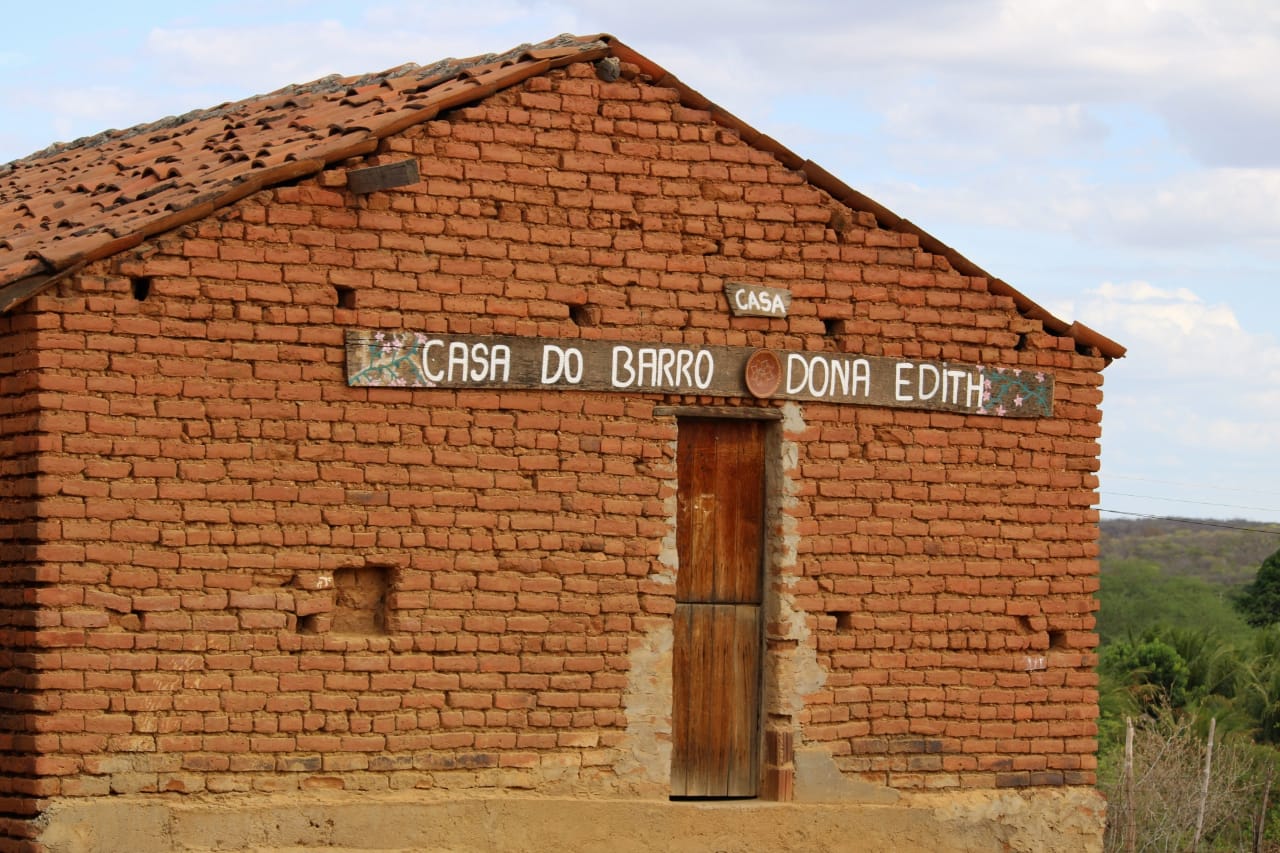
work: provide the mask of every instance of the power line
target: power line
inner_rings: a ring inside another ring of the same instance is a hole
[[[1170,521],[1179,523],[1211,527],[1280,536],[1280,529],[1266,529],[1243,527],[1224,523],[1142,513],[1113,510],[1099,507],[1097,511],[1107,513],[1157,520]]]
[[[1165,485],[1172,485],[1200,489],[1212,489],[1222,491],[1230,491],[1255,494],[1275,495],[1280,496],[1280,491],[1246,488],[1179,481],[1104,473],[1099,475],[1102,480],[1114,479],[1153,483]]]
[[[1241,509],[1268,512],[1278,512],[1274,507],[1265,507],[1223,504],[1211,502],[1172,498],[1158,496],[1116,492],[1112,492],[1104,489],[1101,493],[1110,495],[1164,501],[1232,509]]]

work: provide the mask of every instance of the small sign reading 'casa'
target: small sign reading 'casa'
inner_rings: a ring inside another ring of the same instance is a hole
[[[760,316],[781,318],[787,316],[791,298],[788,290],[744,283],[726,282],[724,287],[731,311],[734,316]]]

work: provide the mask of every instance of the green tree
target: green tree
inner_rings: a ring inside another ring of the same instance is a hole
[[[1155,563],[1141,559],[1103,560],[1098,596],[1100,607],[1097,618],[1097,628],[1102,644],[1146,635],[1152,629],[1161,627],[1203,630],[1233,642],[1245,642],[1250,634],[1249,627],[1223,590],[1199,579],[1169,574]]]
[[[1101,654],[1100,667],[1104,673],[1120,681],[1138,705],[1149,713],[1160,707],[1179,709],[1186,703],[1190,671],[1187,663],[1173,646],[1159,637],[1152,636],[1138,641],[1122,641],[1111,644]]]
[[[1249,624],[1258,627],[1264,627],[1280,621],[1280,549],[1264,560],[1258,570],[1254,580],[1243,588],[1237,602],[1239,608]]]

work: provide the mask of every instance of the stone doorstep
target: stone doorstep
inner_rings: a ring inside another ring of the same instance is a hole
[[[53,800],[41,819],[46,853],[98,853],[105,850],[128,850],[132,853],[300,853],[305,850],[334,853],[538,853],[549,850],[607,849],[614,853],[661,851],[744,853],[767,850],[855,853],[892,849],[896,853],[987,853],[991,850],[1031,853],[1101,853],[1106,803],[1094,788],[964,790],[903,796],[894,804],[841,803],[697,802],[490,795],[465,797],[430,793],[235,796],[191,798],[139,796]]]

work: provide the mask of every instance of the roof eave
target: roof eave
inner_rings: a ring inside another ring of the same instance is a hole
[[[961,274],[987,279],[990,291],[1011,298],[1020,314],[1040,320],[1049,332],[1070,337],[1109,361],[1124,356],[1126,348],[1081,324],[1062,321],[1016,289],[993,276],[938,239],[843,182],[817,164],[802,157],[715,104],[662,67],[609,34],[571,38],[570,42],[526,49],[512,60],[463,68],[448,78],[432,83],[441,87],[441,97],[416,109],[401,111],[370,127],[359,127],[307,150],[305,158],[235,176],[195,198],[192,204],[140,222],[136,228],[121,234],[108,231],[42,247],[27,256],[32,263],[0,288],[0,314],[43,291],[72,270],[137,246],[147,238],[193,222],[260,190],[315,174],[336,163],[376,151],[381,140],[437,117],[441,112],[468,105],[552,69],[579,62],[591,62],[610,56],[634,65],[659,85],[676,90],[684,106],[707,111],[715,122],[736,132],[745,143],[775,155],[783,164],[804,174],[807,180],[853,210],[870,213],[883,228],[916,236],[922,249],[945,258]],[[445,84],[457,85],[456,90],[444,91]]]

